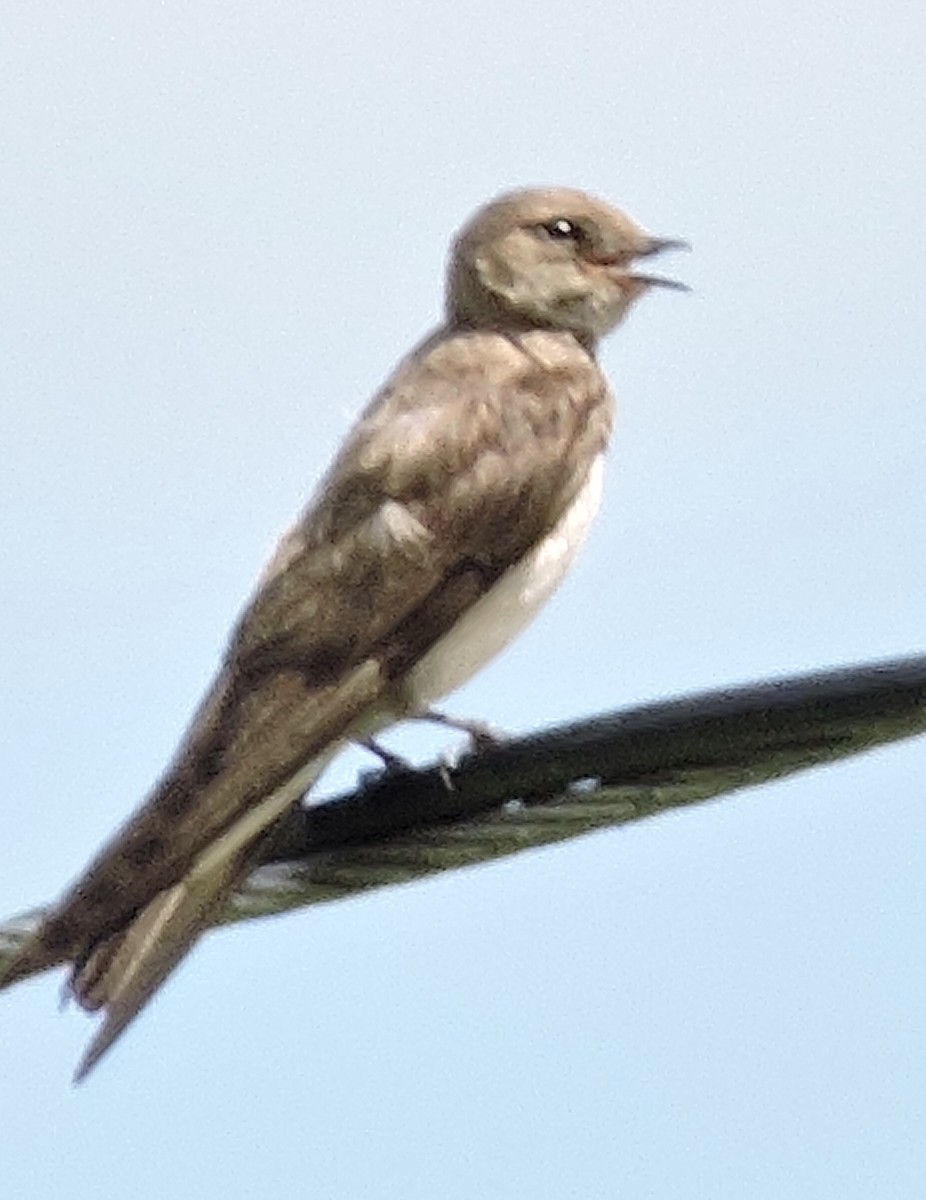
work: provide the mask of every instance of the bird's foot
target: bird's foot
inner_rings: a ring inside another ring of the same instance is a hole
[[[496,746],[505,741],[505,735],[484,722],[453,717],[439,710],[430,709],[412,719],[439,724],[463,733],[470,739],[469,752],[476,752]]]

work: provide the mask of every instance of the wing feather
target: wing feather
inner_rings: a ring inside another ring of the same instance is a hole
[[[186,952],[247,868],[265,831],[300,795],[338,746],[402,715],[402,676],[516,562],[554,526],[575,497],[610,431],[611,401],[595,360],[570,335],[537,332],[520,335],[458,331],[435,337],[407,359],[360,419],[306,512],[282,540],[232,636],[222,669],[192,721],[172,763],[140,809],[95,860],[0,978],[1,985],[63,960],[74,962],[73,991],[87,1007],[104,1006],[109,1016],[82,1069],[88,1070]]]

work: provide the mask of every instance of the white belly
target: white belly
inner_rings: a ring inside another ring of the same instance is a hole
[[[531,621],[562,581],[578,553],[600,504],[604,460],[599,456],[593,463],[585,483],[571,506],[548,536],[503,576],[410,671],[404,685],[412,707],[420,711],[459,687],[491,660]]]

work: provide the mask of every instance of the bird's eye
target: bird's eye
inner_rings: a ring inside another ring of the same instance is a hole
[[[572,221],[564,217],[560,217],[543,224],[542,228],[551,239],[558,240],[579,240],[582,230]]]

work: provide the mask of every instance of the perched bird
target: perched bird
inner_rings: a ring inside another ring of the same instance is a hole
[[[209,925],[257,859],[270,830],[313,784],[335,753],[401,719],[430,715],[432,702],[459,687],[523,628],[555,589],[573,560],[598,505],[603,459],[612,424],[612,398],[596,358],[596,342],[619,323],[635,300],[651,288],[683,285],[637,270],[637,261],[683,243],[651,236],[621,212],[577,190],[525,189],[502,195],[478,211],[456,237],[449,260],[444,323],[402,361],[356,423],[305,512],[283,537],[234,630],[218,676],[195,715],[173,760],[144,803],[73,885],[2,974],[0,986],[59,964],[70,964],[69,991],[86,1010],[103,1010],[104,1018],[77,1072],[79,1079],[93,1067]]]

